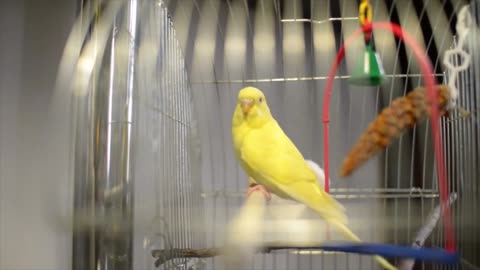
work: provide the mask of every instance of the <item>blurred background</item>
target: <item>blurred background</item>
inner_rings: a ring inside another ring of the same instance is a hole
[[[358,0],[191,0],[171,1],[149,0],[1,0],[0,9],[0,269],[155,269],[151,249],[222,247],[227,224],[238,212],[244,201],[247,177],[235,160],[231,143],[231,119],[238,91],[245,86],[254,86],[264,90],[273,115],[306,158],[324,166],[322,112],[326,77],[341,43],[358,28]],[[419,67],[410,49],[388,32],[374,30],[374,46],[382,61],[386,76],[385,84],[377,87],[352,86],[347,81],[365,45],[361,38],[351,44],[337,73],[331,101],[330,161],[332,193],[347,209],[352,229],[366,241],[409,245],[429,213],[439,202],[429,121],[416,126],[348,178],[337,177],[343,159],[371,120],[394,99],[423,84]],[[373,20],[396,22],[412,35],[431,60],[437,82],[447,83],[449,71],[443,63],[444,53],[458,42],[457,21],[461,8],[468,4],[473,21],[464,47],[471,57],[470,66],[458,76],[459,105],[470,113],[467,117],[455,111],[441,121],[450,190],[458,193],[459,198],[453,206],[453,215],[462,262],[457,269],[476,269],[480,268],[477,200],[479,156],[478,94],[480,74],[478,20],[480,2],[456,0],[372,0]],[[246,269],[372,269],[378,266],[367,256],[288,250],[254,256]],[[275,200],[269,208],[269,220],[285,221],[265,232],[266,241],[344,239],[334,234],[326,236],[324,224],[315,216],[292,202]],[[176,259],[160,267],[166,268],[228,269],[220,257],[199,260]],[[445,247],[441,223],[425,245],[432,247]],[[440,265],[426,263],[415,267],[441,269]]]
[[[61,217],[72,213],[72,181],[67,180],[69,154],[68,139],[69,129],[64,120],[69,119],[67,107],[60,105],[52,107],[52,99],[58,67],[68,37],[78,12],[79,4],[75,1],[7,1],[0,2],[1,23],[0,68],[0,154],[0,269],[69,269],[71,261],[72,230],[61,224]],[[56,113],[50,114],[53,109]]]

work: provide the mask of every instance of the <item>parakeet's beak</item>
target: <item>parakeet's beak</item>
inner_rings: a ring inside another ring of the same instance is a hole
[[[253,105],[254,104],[253,99],[241,99],[240,101],[240,105],[242,110],[245,116],[249,112]]]

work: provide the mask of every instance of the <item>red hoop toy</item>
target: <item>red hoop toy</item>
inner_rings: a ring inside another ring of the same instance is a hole
[[[433,69],[430,61],[409,33],[405,31],[397,24],[386,22],[378,22],[372,23],[368,22],[349,36],[337,54],[328,76],[324,97],[323,117],[324,131],[324,157],[325,187],[326,192],[329,192],[329,142],[328,138],[329,110],[330,100],[334,77],[338,67],[345,55],[345,48],[356,38],[364,32],[369,34],[374,29],[381,29],[389,31],[411,48],[420,66],[423,77],[425,81],[427,93],[430,103],[431,114],[430,115],[430,120],[434,142],[435,159],[438,177],[441,204],[444,214],[443,218],[444,224],[444,233],[446,237],[446,250],[449,252],[455,252],[455,241],[450,216],[450,208],[447,202],[448,198],[448,189],[444,163],[443,152],[441,145],[441,138],[439,126],[439,113],[436,105],[436,92],[434,88],[436,84],[436,80],[433,75]]]

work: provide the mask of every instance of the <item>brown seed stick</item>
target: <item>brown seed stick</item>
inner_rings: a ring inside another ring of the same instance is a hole
[[[379,152],[387,147],[394,139],[398,137],[405,131],[426,118],[429,114],[429,102],[425,87],[418,87],[405,96],[397,98],[374,119],[369,125],[367,129],[361,136],[344,160],[340,172],[340,176],[348,176],[356,169]],[[440,116],[446,114],[449,97],[449,88],[445,85],[439,85],[435,88],[438,91],[437,100]]]

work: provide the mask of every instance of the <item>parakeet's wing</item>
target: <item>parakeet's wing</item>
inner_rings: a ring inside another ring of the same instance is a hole
[[[258,129],[253,129],[248,133],[248,137],[243,142],[240,153],[240,158],[258,173],[267,174],[283,184],[287,184],[293,181],[297,182],[299,178],[303,181],[314,182],[316,177],[312,170],[310,170],[303,157],[299,151],[274,120]]]
[[[255,178],[259,184],[263,184],[270,188],[273,193],[278,193],[285,195],[294,200],[305,204],[318,212],[325,218],[334,218],[342,223],[346,223],[346,217],[343,212],[343,207],[319,187],[315,174],[307,164],[299,151],[293,143],[283,131],[275,120],[260,128],[251,130],[243,143],[240,157],[245,164],[255,173]]]

